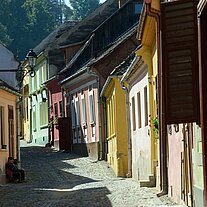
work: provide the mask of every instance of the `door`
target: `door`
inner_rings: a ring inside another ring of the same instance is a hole
[[[71,141],[72,143],[71,135],[70,124],[69,120],[71,120],[67,117],[61,117],[63,118],[58,118],[59,137],[59,146],[60,150],[66,150],[71,151],[72,144]]]
[[[8,124],[9,128],[8,126],[9,142],[9,156],[14,157],[14,117],[13,106],[8,106]]]

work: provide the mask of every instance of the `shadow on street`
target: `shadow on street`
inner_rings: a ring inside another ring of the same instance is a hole
[[[70,169],[76,168],[77,167],[66,162],[68,160],[75,159],[79,159],[80,157],[74,154],[55,151],[49,148],[39,147],[23,147],[21,150],[21,162],[22,168],[24,168],[26,172],[26,182],[15,184],[7,184],[0,187],[0,207],[7,207],[9,206],[14,207],[34,207],[39,206],[50,207],[74,206],[82,207],[87,206],[94,207],[92,206],[108,207],[112,206],[107,196],[111,192],[105,187],[93,187],[93,184],[100,181],[84,176],[77,175],[69,172]],[[77,170],[81,170],[81,168]]]

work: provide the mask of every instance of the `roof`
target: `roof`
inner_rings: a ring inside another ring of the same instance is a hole
[[[16,95],[19,95],[20,97],[20,95],[17,90],[8,84],[4,81],[0,79],[0,89],[5,90]]]
[[[104,94],[113,77],[121,77],[125,74],[128,69],[132,64],[134,61],[136,57],[135,51],[137,50],[137,49],[131,53],[125,60],[116,67],[115,68],[110,74],[105,82],[100,95],[102,97],[104,97]]]
[[[137,56],[135,55],[133,59],[127,68],[126,72],[124,73],[121,79],[121,83],[123,82],[133,75],[136,71],[139,66],[143,64],[144,61],[143,60],[141,57],[142,56]]]
[[[76,73],[71,74],[71,75],[60,82],[62,84],[76,77],[80,74],[87,71],[93,64],[97,63],[101,60],[109,55],[121,44],[133,35],[136,31],[137,26],[138,25],[134,26],[134,27],[119,38],[106,50],[104,51],[96,58],[91,59],[90,61],[85,64],[83,64],[85,65],[78,70],[74,72]],[[61,71],[62,72],[66,70],[67,70],[67,65],[66,68]]]
[[[117,10],[118,10],[118,1],[116,0],[108,0],[102,4],[95,10],[86,17],[74,27],[68,33],[64,33],[58,41],[58,44],[61,46],[67,47],[72,44],[85,41],[89,36],[93,30],[94,30],[103,22]]]
[[[111,72],[110,76],[121,76],[126,72],[128,68],[131,64],[134,59],[135,55],[135,52],[133,52],[126,58],[128,59],[126,59],[120,64]]]
[[[63,35],[63,33],[67,32],[73,27],[77,24],[77,21],[66,21],[57,28],[52,32],[37,45],[34,49],[35,53],[38,55],[47,48],[48,50],[50,45],[50,48],[54,48],[54,46],[57,50],[58,48],[59,47],[55,44],[55,40],[59,38]]]

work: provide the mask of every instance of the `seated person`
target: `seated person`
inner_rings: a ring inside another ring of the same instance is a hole
[[[19,169],[18,167],[18,163],[17,159],[14,159],[13,166],[14,164],[14,172],[19,172],[20,174],[20,182],[23,181],[25,181],[25,173],[24,169]]]
[[[17,169],[16,168],[14,164],[14,159],[13,157],[9,157],[8,160],[8,162],[6,164],[6,177],[9,182],[19,182],[23,181],[21,179],[21,174],[19,170]]]

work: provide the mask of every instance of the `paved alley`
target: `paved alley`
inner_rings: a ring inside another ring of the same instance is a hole
[[[22,166],[26,171],[26,177],[27,181],[23,183],[13,184],[8,184],[0,186],[0,207],[64,207],[70,206],[73,207],[130,207],[173,206],[180,206],[178,205],[174,205],[165,198],[160,199],[149,189],[139,187],[137,182],[130,179],[116,178],[111,170],[105,161],[95,162],[87,158],[77,157],[77,156],[41,147],[25,147],[21,149],[22,162]]]

